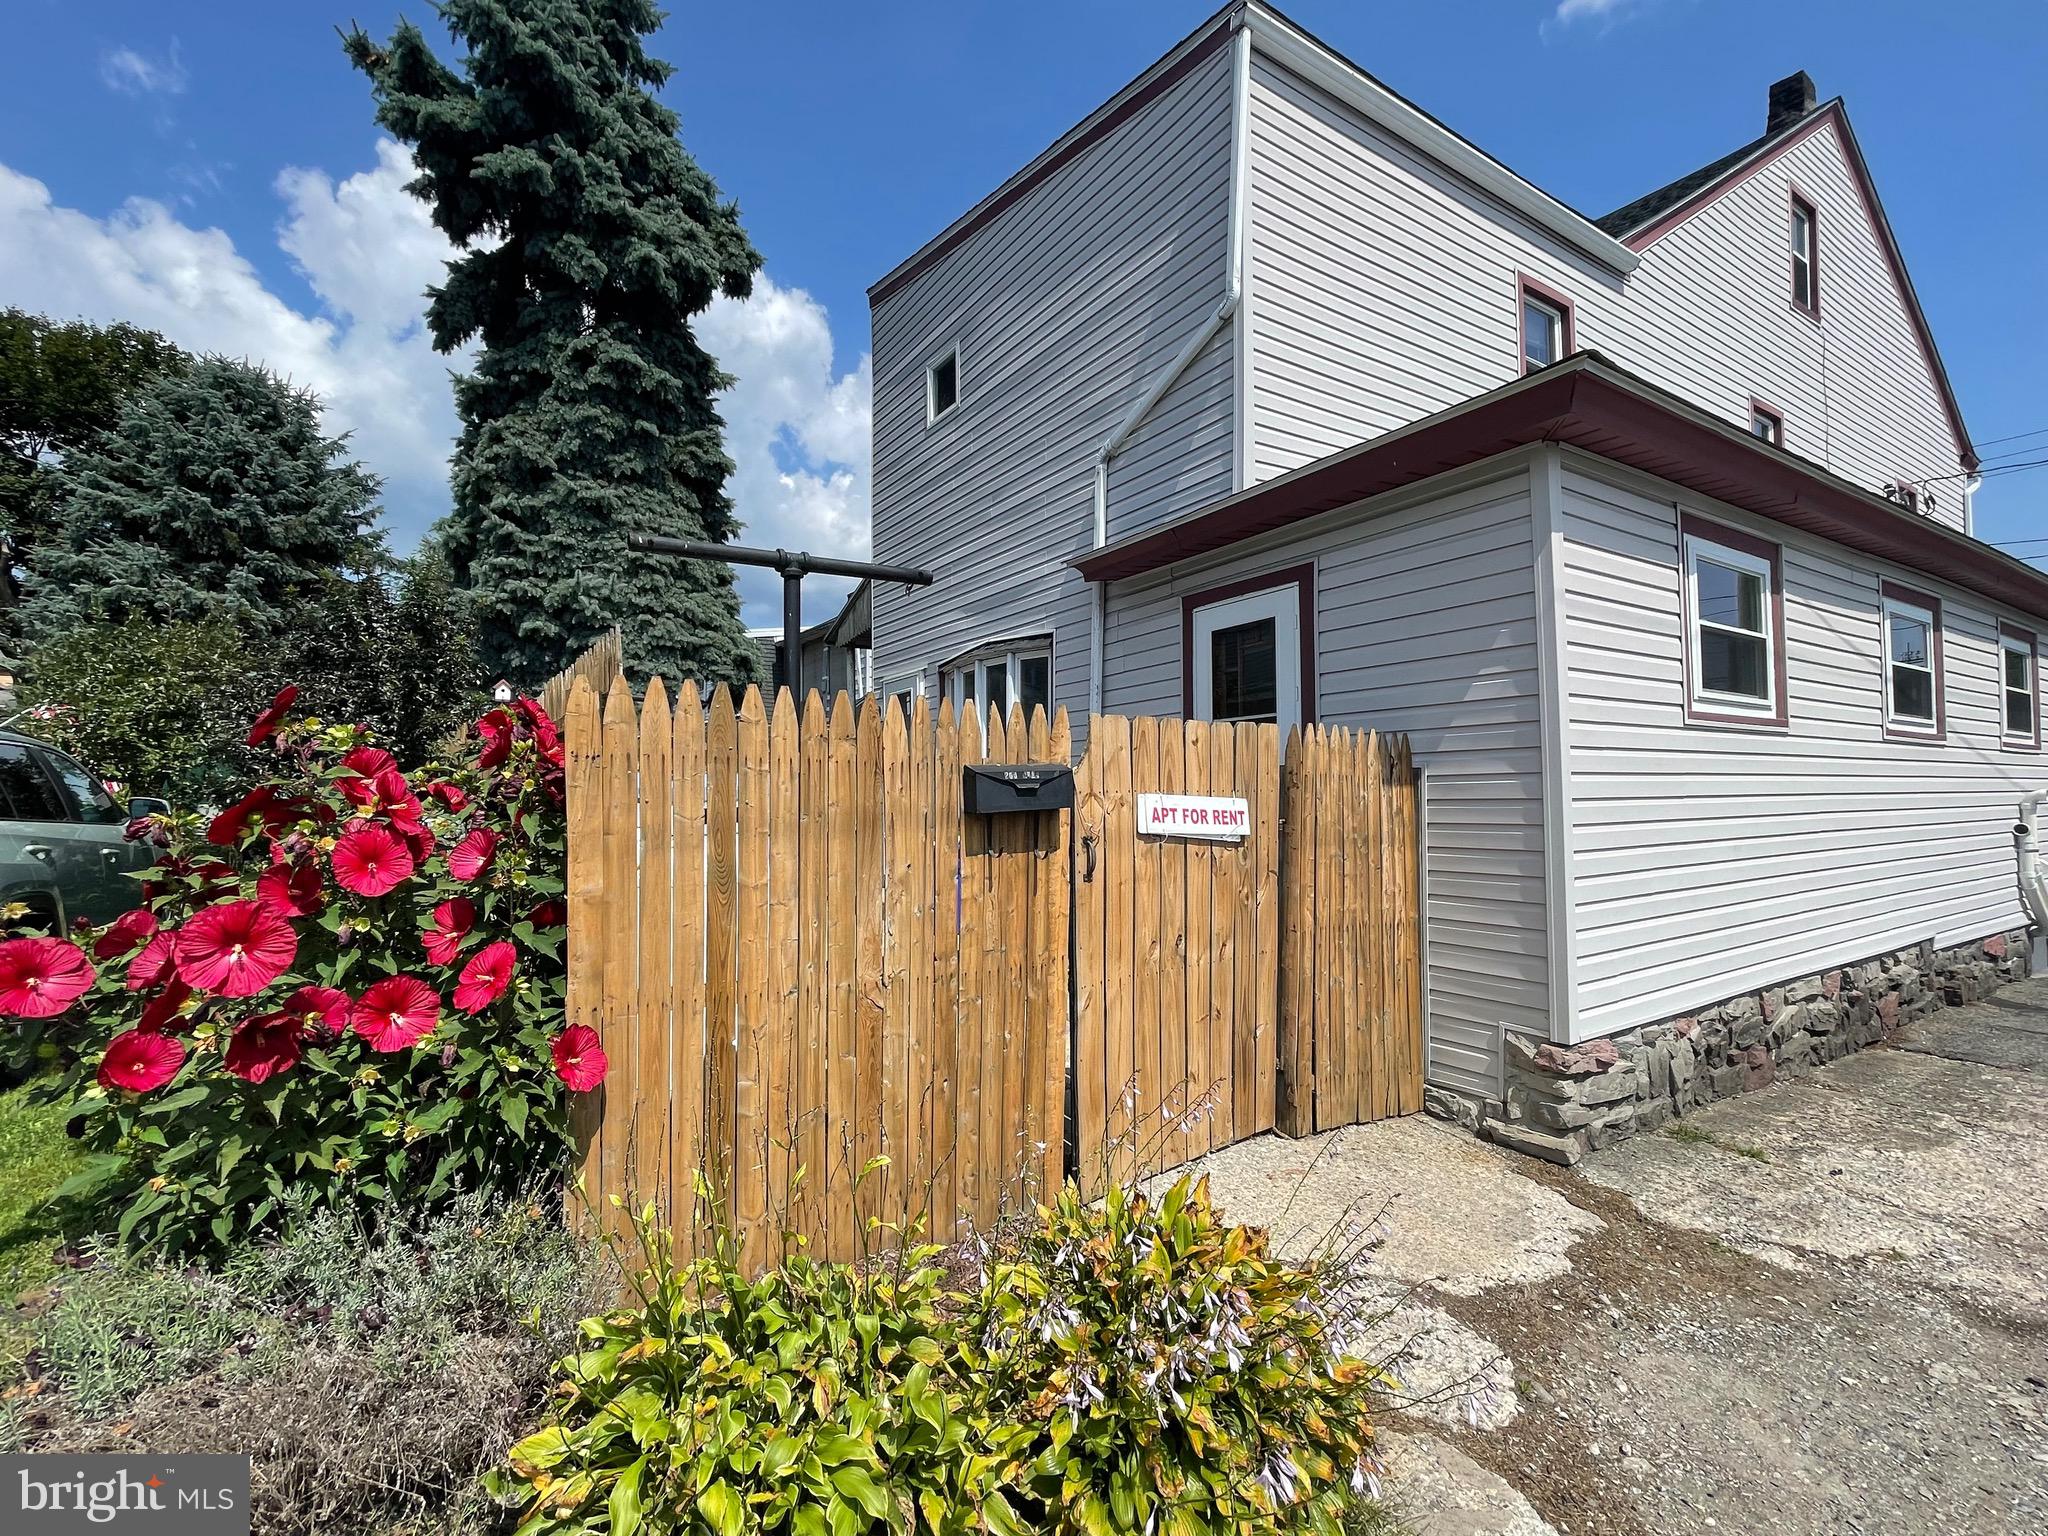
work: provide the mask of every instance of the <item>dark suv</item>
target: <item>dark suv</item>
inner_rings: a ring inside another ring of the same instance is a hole
[[[130,815],[163,809],[163,802],[138,798],[126,807],[115,800],[99,779],[70,756],[42,742],[8,731],[0,731],[0,903],[22,901],[59,930],[80,915],[100,924],[139,904],[140,886],[131,873],[150,864],[155,850],[146,842],[127,842],[123,834]]]

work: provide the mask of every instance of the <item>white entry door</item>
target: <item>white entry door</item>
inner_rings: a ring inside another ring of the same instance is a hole
[[[1214,721],[1247,721],[1276,724],[1283,738],[1289,729],[1302,723],[1301,622],[1298,586],[1289,583],[1194,608],[1191,627],[1192,704],[1195,718]]]

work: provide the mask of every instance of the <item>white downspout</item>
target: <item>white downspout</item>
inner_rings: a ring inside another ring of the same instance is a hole
[[[2040,811],[2048,802],[2048,790],[2037,790],[2024,795],[2019,802],[2019,820],[2014,829],[2018,881],[2023,902],[2037,930],[2048,934],[2048,869],[2044,869],[2038,837]]]
[[[1234,20],[1232,122],[1226,287],[1218,304],[1098,449],[1093,466],[1093,549],[1101,549],[1108,543],[1108,477],[1111,461],[1153,409],[1217,333],[1238,311],[1243,288],[1246,180],[1245,172],[1251,49],[1251,35],[1242,10]],[[1103,703],[1107,605],[1107,582],[1094,583],[1089,713],[1100,714]]]

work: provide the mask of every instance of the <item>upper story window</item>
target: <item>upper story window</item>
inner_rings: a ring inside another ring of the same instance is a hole
[[[1191,719],[1275,724],[1282,734],[1313,717],[1313,565],[1303,565],[1183,598],[1184,685],[1183,714]]]
[[[1881,586],[1880,601],[1885,679],[1885,726],[1887,735],[1939,740],[1944,732],[1941,605],[1937,598],[1886,580]]]
[[[1795,307],[1810,314],[1819,313],[1817,218],[1813,204],[1794,193],[1790,202],[1789,231],[1791,263],[1791,297]]]
[[[1784,447],[1784,423],[1782,413],[1757,401],[1752,401],[1750,413],[1749,430],[1754,437],[1780,448]]]
[[[928,425],[936,422],[954,409],[958,403],[958,351],[954,349],[930,364],[927,370],[926,382]]]
[[[1686,715],[1689,720],[1717,723],[1780,725],[1787,723],[1779,546],[1687,515],[1681,522],[1686,635]]]
[[[1573,307],[1569,299],[1525,276],[1519,279],[1520,323],[1524,374],[1555,364],[1573,350]]]
[[[2008,746],[2039,748],[2041,739],[2038,706],[2037,647],[2035,634],[2015,626],[2002,624],[1999,631],[2001,678],[2002,740]]]

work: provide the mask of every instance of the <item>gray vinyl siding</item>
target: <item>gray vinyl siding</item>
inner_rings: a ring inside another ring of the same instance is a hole
[[[922,591],[878,585],[873,603],[877,678],[893,684],[917,667],[931,690],[939,663],[987,638],[1050,632],[1055,702],[1085,708],[1089,670],[1090,589],[1065,564],[1092,543],[1094,454],[1220,300],[1227,271],[1230,111],[1227,49],[1191,72],[873,309],[874,425],[873,547],[878,560],[928,567],[938,580]],[[1111,468],[1112,532],[1183,514],[1229,491],[1233,477],[1235,340],[1226,327],[1168,393]],[[960,407],[932,427],[925,423],[925,370],[929,360],[958,345]]]
[[[1685,507],[1781,545],[1790,727],[1777,731],[1685,723],[1678,513],[1655,489],[1569,471],[1564,478],[1562,612],[1578,1038],[1610,1033],[1754,988],[1927,940],[1955,944],[2021,925],[2010,830],[2019,794],[2048,784],[2043,754],[2001,746],[1997,629],[2001,617],[2038,631],[2042,621],[1999,611],[1979,598],[1723,508]],[[1889,577],[1942,599],[1947,738],[1942,744],[1886,740],[1883,730],[1879,583]]]
[[[1272,61],[1255,56],[1250,101],[1248,194],[1251,335],[1250,478],[1255,483],[1418,419],[1520,376],[1518,277],[1526,274],[1574,301],[1574,346],[1603,354],[1693,403],[1746,425],[1753,396],[1784,411],[1787,448],[1865,487],[1956,474],[1960,448],[1833,126],[1824,127],[1647,248],[1626,279],[1597,268]],[[1788,193],[1795,182],[1819,211],[1822,307],[1818,322],[1789,305]],[[1939,519],[1961,525],[1960,480],[1939,484]]]
[[[1116,713],[1181,713],[1183,597],[1251,576],[1312,561],[1316,568],[1316,692],[1320,720],[1407,733],[1429,776],[1427,858],[1431,1082],[1497,1098],[1501,1026],[1547,1036],[1549,1021],[1537,624],[1527,475],[1515,476],[1372,517],[1356,512],[1319,519],[1314,529],[1227,559],[1192,561],[1112,588],[1106,638],[1106,708]]]

